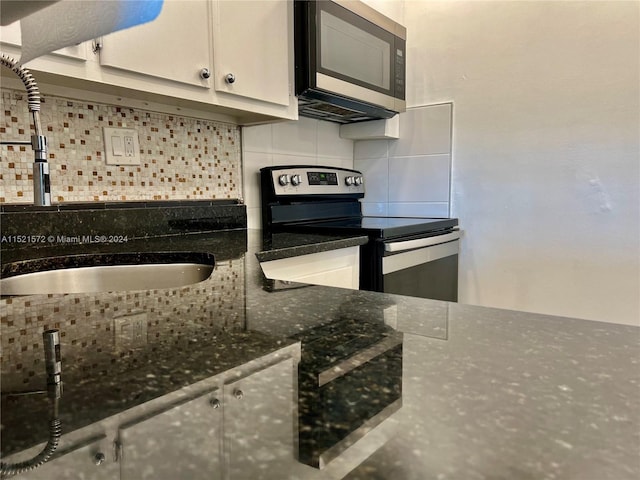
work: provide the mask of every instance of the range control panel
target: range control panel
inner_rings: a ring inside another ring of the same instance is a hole
[[[308,196],[319,195],[333,195],[356,194],[364,195],[364,180],[361,172],[353,170],[331,167],[307,166],[280,166],[278,167],[268,167],[261,170],[264,186],[264,176],[267,176],[269,182],[273,187],[273,191],[276,196],[283,195],[289,196],[294,195]]]

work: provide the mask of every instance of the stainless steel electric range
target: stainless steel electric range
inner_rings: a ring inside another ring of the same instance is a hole
[[[344,168],[298,165],[261,168],[262,223],[265,231],[275,231],[358,234],[369,236],[369,242],[361,247],[360,262],[360,289],[457,302],[459,237],[458,218],[414,218],[363,216],[360,200],[365,195],[365,180],[361,172]]]

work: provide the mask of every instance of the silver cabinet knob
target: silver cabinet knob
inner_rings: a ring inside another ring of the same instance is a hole
[[[203,79],[209,79],[211,75],[211,73],[209,69],[207,68],[202,68],[200,72],[200,77]]]
[[[301,181],[301,176],[297,174],[296,174],[291,177],[291,183],[293,186],[297,186],[300,185]]]
[[[106,459],[105,455],[101,452],[97,452],[99,453],[96,453],[93,459],[94,463],[96,466],[100,466]]]
[[[212,398],[210,401],[210,406],[215,409],[218,409],[221,405],[220,401],[216,398]]]
[[[243,398],[244,394],[242,390],[238,389],[233,392],[235,393],[233,393],[236,399],[240,400]]]
[[[229,73],[225,76],[225,80],[228,84],[232,84],[234,83],[236,79],[234,74],[230,73]]]

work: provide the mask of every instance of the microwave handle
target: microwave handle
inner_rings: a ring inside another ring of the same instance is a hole
[[[385,252],[399,252],[419,248],[427,247],[459,239],[461,234],[458,230],[447,234],[418,239],[394,242],[385,243],[384,248]]]

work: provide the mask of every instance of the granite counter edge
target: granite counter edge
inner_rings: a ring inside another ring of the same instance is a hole
[[[369,241],[367,236],[355,236],[347,238],[323,241],[315,243],[261,251],[256,253],[257,259],[261,262],[265,262],[287,258],[295,257],[309,254],[318,253],[356,246],[360,246],[365,244]]]

